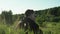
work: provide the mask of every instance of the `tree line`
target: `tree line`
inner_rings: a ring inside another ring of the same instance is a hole
[[[60,6],[56,7],[55,7],[42,10],[35,11],[36,17],[36,22],[40,24],[43,24],[43,22],[60,22]],[[0,15],[0,23],[1,23],[5,24],[10,25],[14,24],[15,21],[19,20],[24,17],[24,14],[17,14],[13,15],[12,10],[8,10],[10,11],[2,11],[2,13]]]

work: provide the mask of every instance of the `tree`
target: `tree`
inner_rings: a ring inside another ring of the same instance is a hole
[[[11,10],[9,11],[3,11],[1,15],[1,16],[5,23],[6,21],[6,24],[11,25],[12,23],[12,11]]]

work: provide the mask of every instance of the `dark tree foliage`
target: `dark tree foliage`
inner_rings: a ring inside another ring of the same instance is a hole
[[[2,19],[5,20],[6,24],[12,24],[13,20],[12,22],[12,13],[11,9],[8,13],[8,11],[3,11],[1,15]]]
[[[44,22],[46,21],[51,22],[59,22],[60,20],[59,15],[60,17],[60,5],[59,7],[49,8],[48,9],[35,11],[37,16],[37,18],[36,16],[37,22],[41,23],[41,21]]]

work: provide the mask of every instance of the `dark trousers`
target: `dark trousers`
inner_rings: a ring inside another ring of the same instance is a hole
[[[41,30],[36,30],[38,31],[34,31],[33,30],[34,34],[43,34],[43,31]]]

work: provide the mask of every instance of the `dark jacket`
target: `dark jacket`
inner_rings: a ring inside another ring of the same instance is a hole
[[[23,18],[21,25],[20,23],[21,28],[24,28],[26,32],[27,28],[28,29],[31,31],[32,31],[36,34],[38,33],[36,32],[40,32],[40,34],[44,34],[43,33],[41,29],[39,29],[39,25],[34,22],[36,21],[34,21],[29,18],[25,18],[24,20]],[[26,24],[26,26],[23,25]]]
[[[23,21],[23,23],[25,23],[26,24],[25,29],[28,29],[28,26],[30,30],[37,31],[39,28],[38,24],[34,23],[36,22],[34,21],[29,18],[25,18]]]

